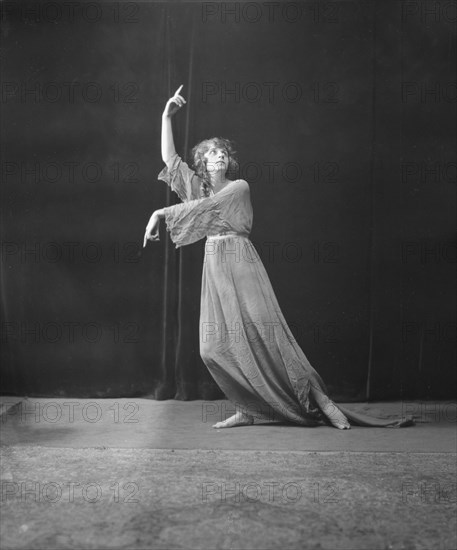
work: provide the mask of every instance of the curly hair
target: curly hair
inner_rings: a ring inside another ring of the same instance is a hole
[[[200,191],[202,197],[209,197],[212,186],[208,170],[207,169],[207,159],[203,156],[212,146],[226,150],[228,158],[228,166],[227,173],[236,175],[238,171],[239,166],[233,142],[227,139],[219,137],[213,137],[202,141],[192,148],[191,154],[193,159],[194,168],[196,175],[200,178],[201,182]]]

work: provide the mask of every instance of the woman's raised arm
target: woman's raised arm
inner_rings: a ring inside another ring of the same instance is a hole
[[[169,161],[176,153],[173,136],[171,118],[186,102],[184,98],[180,95],[183,85],[181,85],[176,91],[173,97],[171,97],[167,102],[162,117],[161,148],[161,152],[164,163],[168,165]]]

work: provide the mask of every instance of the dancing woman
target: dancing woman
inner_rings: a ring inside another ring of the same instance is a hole
[[[309,362],[295,340],[282,314],[267,274],[256,250],[249,239],[253,218],[249,185],[244,179],[227,179],[237,166],[234,149],[230,141],[220,138],[207,139],[195,146],[193,151],[194,171],[176,154],[170,118],[187,103],[182,95],[180,86],[174,95],[166,104],[162,117],[161,152],[165,167],[159,175],[181,199],[182,203],[155,211],[147,224],[143,246],[149,241],[158,241],[160,221],[164,217],[171,239],[178,248],[207,237],[202,278],[200,318],[200,354],[209,371],[225,395],[235,406],[235,414],[226,420],[215,424],[215,429],[252,424],[254,420],[287,421],[306,426],[313,426],[326,423],[340,429],[350,429],[350,422],[368,426],[397,427],[411,424],[411,419],[382,420],[363,415],[338,407],[329,399],[324,382]]]

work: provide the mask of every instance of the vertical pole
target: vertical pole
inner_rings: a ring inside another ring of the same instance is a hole
[[[376,2],[373,2],[373,31],[372,54],[372,134],[370,166],[370,214],[369,249],[369,263],[368,270],[369,286],[368,290],[369,294],[368,298],[369,310],[369,343],[366,388],[366,400],[371,399],[371,382],[373,363],[374,333],[374,329],[376,309],[376,274],[375,267],[376,255],[375,238],[376,234],[375,183],[375,168],[377,131],[376,120],[376,88],[377,84],[376,63],[377,31],[376,10]]]

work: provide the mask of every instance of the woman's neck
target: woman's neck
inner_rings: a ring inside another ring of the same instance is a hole
[[[224,173],[222,172],[217,172],[215,173],[210,173],[209,175],[212,185],[222,184],[226,182],[227,180]]]
[[[217,172],[216,174],[210,174],[210,178],[211,184],[213,188],[216,192],[224,187],[225,187],[226,184],[230,182],[225,176],[225,174],[221,172]]]

